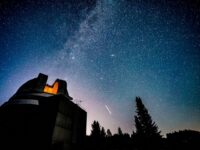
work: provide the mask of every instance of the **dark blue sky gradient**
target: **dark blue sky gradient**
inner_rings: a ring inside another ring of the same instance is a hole
[[[88,112],[88,134],[90,131],[90,125],[93,120],[99,120],[101,125],[115,133],[119,125],[124,132],[131,132],[134,128],[133,117],[135,113],[135,96],[140,96],[143,100],[153,118],[161,129],[163,134],[176,130],[183,129],[189,129],[200,130],[200,26],[200,4],[198,0],[107,0],[87,0],[83,1],[77,0],[38,0],[34,1],[30,0],[7,0],[0,2],[0,104],[6,101],[15,93],[19,86],[28,80],[35,77],[41,72],[49,75],[49,83],[52,83],[57,78],[65,79],[68,83],[68,89],[75,102],[82,100],[81,106]],[[112,113],[106,109],[106,105]]]

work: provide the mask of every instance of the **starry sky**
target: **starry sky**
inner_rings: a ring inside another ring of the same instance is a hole
[[[199,0],[81,0],[1,0],[0,6],[0,105],[9,99],[24,82],[37,76],[39,72],[49,75],[48,83],[52,84],[56,78],[60,78],[67,81],[69,94],[74,98],[74,102],[78,104],[88,112],[87,125],[87,134],[90,134],[92,120],[98,120],[101,125],[115,133],[120,125],[123,132],[131,133],[134,128],[135,102],[135,97],[140,96],[148,109],[153,119],[157,124],[163,135],[166,133],[181,129],[191,129],[200,131],[200,4]]]

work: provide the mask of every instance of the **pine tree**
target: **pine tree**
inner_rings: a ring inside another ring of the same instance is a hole
[[[161,137],[160,132],[159,130],[158,132],[158,126],[154,123],[156,122],[153,122],[151,117],[149,113],[148,112],[148,111],[142,102],[141,98],[140,97],[136,97],[136,106],[137,110],[136,111],[137,115],[135,117],[136,134],[137,135],[141,136],[139,137],[152,138],[156,138]]]
[[[94,121],[91,126],[92,126],[91,135],[92,137],[99,138],[101,134],[101,132],[100,125],[98,121]]]
[[[123,135],[123,133],[120,127],[118,127],[118,135],[121,135],[119,136]]]
[[[110,129],[107,129],[107,137],[112,137],[112,133],[111,133]]]
[[[100,134],[103,139],[106,135],[104,127],[102,127],[100,133]]]

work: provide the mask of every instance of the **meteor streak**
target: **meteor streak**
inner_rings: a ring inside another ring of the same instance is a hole
[[[112,113],[106,104],[105,107],[111,116]]]

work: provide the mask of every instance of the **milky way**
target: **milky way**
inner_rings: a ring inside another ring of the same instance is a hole
[[[124,132],[131,133],[134,128],[134,123],[135,105],[134,100],[136,96],[140,96],[143,100],[153,118],[157,123],[163,134],[176,130],[183,129],[191,129],[200,130],[200,100],[200,36],[199,32],[200,22],[199,10],[200,3],[195,0],[189,2],[179,0],[175,1],[137,0],[133,1],[129,0],[102,0],[70,1],[59,0],[55,2],[46,0],[40,0],[36,1],[23,1],[1,2],[0,8],[1,12],[0,17],[0,30],[1,34],[0,41],[0,49],[1,53],[0,58],[0,97],[1,103],[5,102],[18,88],[22,84],[31,78],[36,77],[39,72],[49,75],[49,81],[50,85],[57,77],[67,81],[69,93],[80,106],[88,112],[87,133],[90,134],[90,127],[93,120],[98,120],[102,126],[115,133],[119,125]]]

